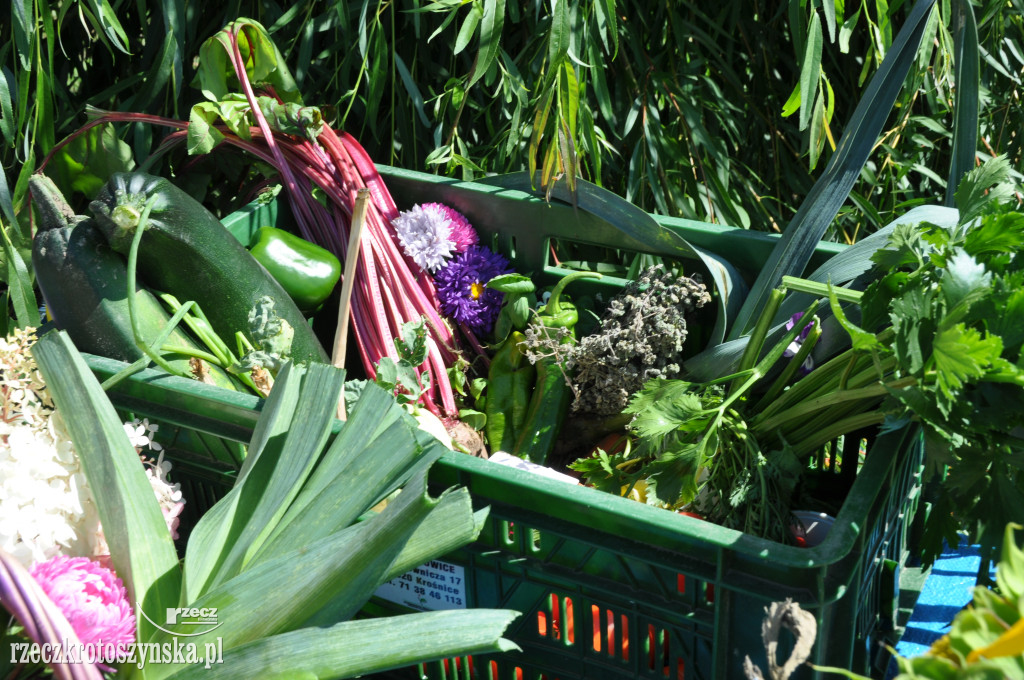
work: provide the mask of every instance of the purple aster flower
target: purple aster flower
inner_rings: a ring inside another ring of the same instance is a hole
[[[813,326],[813,322],[804,326],[798,335],[783,352],[784,357],[791,358],[797,354]],[[807,375],[813,368],[814,364],[813,357],[808,355],[799,369],[800,375]],[[803,317],[803,312],[796,312],[786,323],[786,332],[791,331],[799,320]]]
[[[479,238],[475,230],[464,215],[452,208],[441,203],[429,203],[423,205],[424,210],[440,214],[442,220],[446,220],[449,231],[448,240],[452,242],[457,253],[465,252],[470,246],[478,244]]]
[[[446,266],[437,271],[434,277],[441,311],[457,322],[465,324],[474,331],[486,333],[491,330],[499,313],[503,297],[502,293],[486,287],[487,282],[497,276],[512,271],[508,261],[502,254],[492,252],[487,246],[474,245],[453,257]]]

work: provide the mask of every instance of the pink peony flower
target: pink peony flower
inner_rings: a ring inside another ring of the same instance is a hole
[[[48,560],[34,564],[29,571],[43,590],[62,612],[83,644],[130,644],[135,640],[136,625],[134,613],[128,601],[124,585],[113,571],[88,558],[58,555]]]

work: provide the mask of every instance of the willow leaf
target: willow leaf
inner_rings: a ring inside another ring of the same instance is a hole
[[[555,70],[568,53],[571,37],[570,4],[568,0],[554,0],[553,5],[551,23],[548,39],[548,47],[547,62],[549,69],[548,79],[552,78]]]
[[[453,54],[459,54],[468,46],[476,32],[481,19],[481,12],[476,3],[470,5],[469,11],[462,24],[452,49]]]
[[[7,227],[0,224],[3,241],[3,248],[6,264],[6,281],[10,298],[15,312],[15,318],[18,326],[23,327],[27,326],[36,327],[40,326],[40,317],[38,305],[34,292],[32,278],[26,262],[19,251],[14,247]]]
[[[5,67],[0,72],[0,133],[2,133],[5,143],[9,146],[15,146],[17,142],[16,134],[15,117],[13,102],[11,94],[11,83],[14,79],[13,75],[9,69]]]
[[[800,90],[802,94],[800,110],[800,130],[806,129],[812,118],[814,105],[817,99],[819,77],[821,70],[821,63],[823,43],[821,20],[819,15],[815,9],[812,13],[807,42],[801,66],[800,85]],[[812,137],[811,143],[813,148],[815,141]]]
[[[468,83],[467,88],[471,86],[481,78],[488,70],[498,55],[505,14],[505,0],[484,0],[484,9],[480,27],[480,44],[473,72]]]
[[[88,0],[88,4],[91,6],[97,23],[102,32],[119,51],[126,55],[130,55],[127,36],[117,17],[116,13],[107,0]]]
[[[35,36],[35,29],[36,23],[33,0],[14,0],[11,6],[11,13],[13,21],[12,29],[16,50],[21,67],[27,73],[32,71],[32,47]]]

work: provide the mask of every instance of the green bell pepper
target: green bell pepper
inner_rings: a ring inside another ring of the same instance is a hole
[[[523,423],[512,452],[535,463],[543,465],[553,450],[573,396],[571,387],[562,369],[553,358],[543,358],[536,363],[537,379]],[[547,303],[538,311],[537,322],[546,328],[565,328],[571,331],[561,342],[575,342],[574,328],[580,316],[574,304],[561,299],[562,292],[569,283],[582,278],[601,278],[600,273],[581,271],[566,275],[554,287]]]
[[[254,258],[263,265],[288,293],[300,309],[306,313],[314,311],[327,299],[339,281],[341,273],[341,262],[329,251],[290,232],[272,227],[261,227],[254,235],[250,249]]]

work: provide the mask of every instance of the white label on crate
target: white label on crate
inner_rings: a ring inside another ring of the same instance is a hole
[[[439,560],[433,560],[381,585],[375,593],[377,597],[419,611],[456,609],[463,609],[467,607],[466,595],[465,572],[464,567]]]
[[[579,480],[569,475],[564,474],[550,468],[536,464],[503,451],[499,451],[490,455],[488,460],[492,462],[527,471],[560,481],[569,483],[574,485],[579,484]]]

